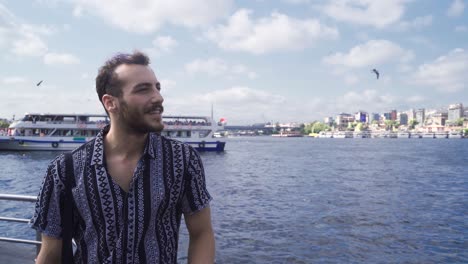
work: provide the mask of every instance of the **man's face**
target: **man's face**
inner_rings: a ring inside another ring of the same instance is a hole
[[[138,65],[128,65],[124,64],[115,69],[119,79],[123,81],[122,90],[122,95],[118,100],[119,104],[118,115],[119,122],[130,131],[141,133],[155,132],[159,132],[163,130],[164,126],[162,120],[163,104],[163,98],[160,93],[160,84],[153,72],[148,66]]]

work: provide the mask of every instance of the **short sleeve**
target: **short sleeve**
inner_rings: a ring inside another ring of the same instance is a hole
[[[189,152],[188,164],[185,177],[185,185],[182,202],[182,210],[184,214],[188,214],[190,215],[208,206],[212,198],[209,193],[206,187],[205,173],[201,158],[196,150],[190,147]]]
[[[64,173],[62,170],[64,161],[63,158],[63,154],[50,163],[48,167],[36,202],[34,215],[30,222],[30,226],[40,232],[50,237],[61,238],[61,234],[62,230],[61,225],[61,219],[60,206],[63,195],[64,186],[60,176]]]

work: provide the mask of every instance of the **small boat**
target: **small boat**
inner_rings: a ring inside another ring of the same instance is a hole
[[[435,138],[434,133],[430,132],[425,132],[427,133],[423,133],[422,136],[421,134],[422,138]]]
[[[448,138],[448,133],[444,132],[436,132],[438,133],[434,133],[434,138]]]
[[[453,131],[455,132],[451,132],[448,134],[448,138],[450,139],[455,138],[463,138],[463,135],[461,131],[457,132]]]
[[[0,136],[0,150],[15,150],[19,151],[46,150],[50,150],[63,151],[72,150],[93,139],[103,127],[105,127],[110,121],[107,115],[93,114],[48,114],[28,113],[20,120],[14,121],[9,127],[6,136]],[[189,144],[200,151],[224,151],[225,142],[221,140],[212,138],[215,131],[222,129],[222,124],[215,124],[209,117],[191,116],[163,116],[163,120],[165,127],[161,134],[168,137],[176,139]]]
[[[299,131],[282,131],[278,134],[272,134],[273,137],[303,137],[304,135]]]
[[[403,139],[406,139],[410,138],[410,133],[405,131],[401,131],[397,133],[397,138],[401,139],[405,138]]]

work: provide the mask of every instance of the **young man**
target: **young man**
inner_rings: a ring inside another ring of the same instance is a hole
[[[182,213],[190,236],[188,255],[188,263],[214,263],[214,241],[209,204],[211,197],[206,188],[203,165],[197,152],[189,145],[158,135],[164,127],[162,122],[163,98],[160,93],[160,84],[150,66],[148,57],[144,53],[136,52],[132,54],[120,54],[110,59],[100,69],[96,81],[97,94],[111,120],[111,124],[102,130],[96,138],[72,152],[74,171],[73,204],[60,205],[66,192],[64,185],[66,181],[64,154],[52,161],[48,168],[37,202],[35,214],[30,225],[42,233],[42,246],[36,263],[61,263],[62,223],[67,220],[60,209],[64,206],[73,206],[73,237],[78,247],[72,263],[176,263],[180,222]]]

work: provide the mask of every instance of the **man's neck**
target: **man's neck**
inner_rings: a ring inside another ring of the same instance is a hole
[[[143,153],[148,136],[148,133],[144,134],[138,133],[129,133],[122,129],[115,127],[111,126],[109,132],[105,135],[104,139],[105,149],[104,147],[105,153],[108,157],[113,156],[118,156],[123,159],[129,159],[140,158]]]

